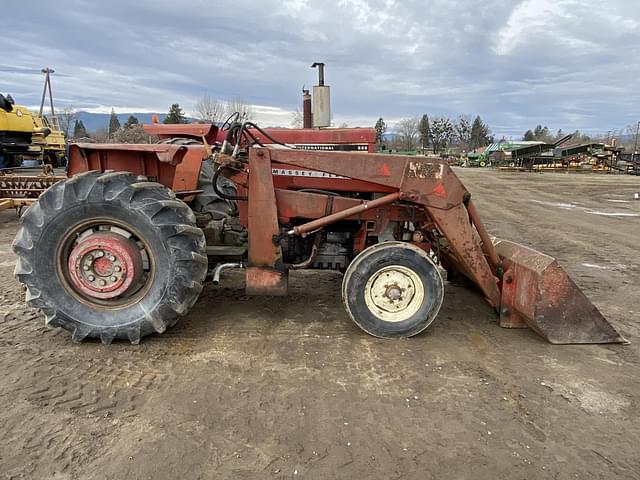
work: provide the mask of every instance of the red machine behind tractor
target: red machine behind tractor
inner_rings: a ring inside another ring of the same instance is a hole
[[[236,117],[220,130],[212,125],[150,126],[149,132],[160,135],[162,143],[151,145],[76,144],[69,147],[69,179],[53,185],[25,213],[13,246],[18,258],[15,275],[27,288],[27,303],[44,311],[48,325],[69,329],[75,342],[91,336],[109,344],[114,339],[126,339],[136,344],[147,334],[164,332],[194,305],[208,277],[217,283],[224,268],[246,268],[246,293],[254,295],[286,295],[289,271],[297,269],[331,269],[343,271],[342,298],[348,314],[364,331],[379,337],[408,337],[423,331],[436,318],[444,297],[443,273],[472,280],[499,314],[502,327],[530,327],[552,343],[625,342],[552,258],[518,244],[491,238],[482,224],[472,198],[450,167],[436,158],[365,154],[375,141],[373,131],[318,130],[312,141],[303,134],[264,129]]]

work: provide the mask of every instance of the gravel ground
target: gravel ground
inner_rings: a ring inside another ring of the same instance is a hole
[[[93,341],[74,346],[67,331],[45,329],[41,314],[24,306],[22,288],[11,276],[15,259],[9,247],[18,225],[14,212],[0,212],[0,445],[0,479],[92,479],[337,478],[423,479],[434,478],[513,479],[640,478],[639,366],[640,336],[637,294],[640,281],[640,201],[633,201],[633,192],[640,192],[640,178],[617,176],[502,173],[489,170],[456,170],[472,193],[491,233],[532,246],[556,257],[609,320],[633,343],[626,345],[552,346],[530,331],[500,329],[493,311],[476,292],[448,284],[442,313],[426,333],[407,340],[380,340],[366,335],[350,322],[339,300],[341,275],[329,272],[294,272],[289,298],[251,298],[244,295],[241,273],[225,273],[221,286],[208,285],[193,311],[165,335],[148,337],[138,347],[119,342],[107,347]]]

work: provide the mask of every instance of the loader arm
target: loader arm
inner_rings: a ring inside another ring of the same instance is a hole
[[[501,305],[497,265],[492,269],[483,249],[488,252],[488,257],[497,258],[492,242],[479,242],[467,211],[470,195],[448,165],[441,161],[423,158],[382,155],[368,155],[337,152],[305,152],[286,150],[269,150],[271,162],[321,171],[396,189],[402,200],[415,203],[425,207],[429,215],[448,242],[451,250],[462,270],[481,290],[491,305],[496,308]],[[478,218],[476,224],[481,225]]]
[[[392,203],[412,204],[423,208],[446,242],[447,250],[443,254],[455,269],[466,276],[481,290],[489,304],[500,313],[501,326],[515,328],[528,326],[552,343],[622,343],[626,341],[610,324],[580,290],[553,258],[518,244],[496,240],[492,240],[481,221],[470,194],[449,166],[441,160],[424,157],[407,157],[388,155],[368,155],[344,152],[325,152],[262,148],[254,148],[249,151],[249,186],[254,171],[261,172],[262,181],[272,185],[271,168],[256,168],[257,163],[264,163],[270,167],[294,169],[299,168],[330,174],[361,185],[365,183],[371,185],[370,191],[388,192],[385,197],[349,207],[341,211],[333,211],[293,230],[289,234],[298,235],[356,215],[362,211],[388,207]],[[270,200],[262,201],[254,195],[253,204],[261,206],[261,217],[270,218],[270,234],[275,232],[274,219],[285,206],[280,204],[272,206],[278,210],[268,215],[265,206],[270,204]],[[254,230],[249,231],[249,255],[251,259],[252,245],[263,244],[251,241]],[[253,195],[250,188],[249,199]]]

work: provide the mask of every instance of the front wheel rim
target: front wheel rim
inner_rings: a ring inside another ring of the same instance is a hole
[[[380,269],[370,276],[365,285],[365,302],[371,313],[381,320],[391,323],[397,323],[410,319],[421,309],[425,298],[425,288],[420,276],[413,270],[405,266],[399,265],[390,265]]]

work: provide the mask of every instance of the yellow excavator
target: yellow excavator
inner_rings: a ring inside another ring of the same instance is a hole
[[[49,164],[55,168],[66,165],[65,147],[66,148],[65,136],[59,127],[53,106],[53,99],[51,91],[50,75],[54,71],[47,68],[42,70],[45,75],[45,84],[40,109],[37,115],[32,114],[25,106],[17,105],[11,95],[4,96],[0,94],[0,167],[2,171],[29,165],[35,166]],[[44,114],[44,106],[47,90],[49,95],[51,114],[48,119]]]

